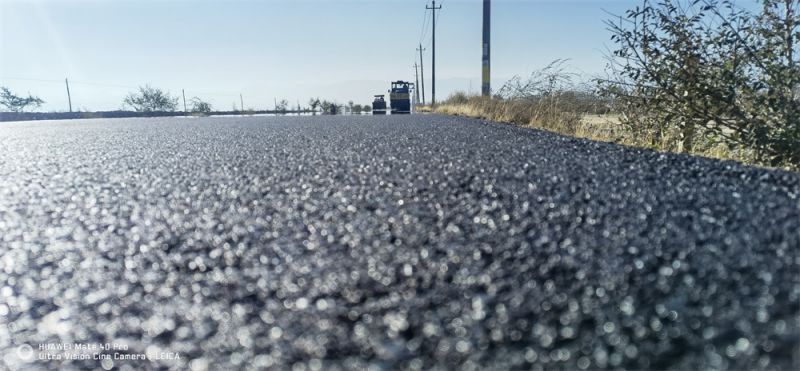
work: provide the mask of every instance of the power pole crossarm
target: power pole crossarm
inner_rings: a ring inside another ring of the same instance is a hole
[[[436,6],[435,0],[432,0],[432,4],[429,8],[426,4],[426,9],[430,9],[432,13],[432,77],[432,90],[431,94],[432,102],[431,106],[434,106],[436,102],[435,96],[436,78],[436,67],[435,63],[436,47],[436,39],[435,35],[436,31],[436,16],[435,12],[443,7],[440,6],[442,5]]]

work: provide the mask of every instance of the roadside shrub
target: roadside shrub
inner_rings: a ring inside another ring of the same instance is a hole
[[[796,0],[762,0],[760,13],[737,7],[731,0],[657,1],[644,0],[640,6],[628,11],[625,16],[606,22],[617,48],[609,58],[609,78],[600,80],[601,92],[611,100],[621,116],[622,124],[642,142],[665,149],[692,152],[699,146],[702,150],[722,145],[732,151],[751,153],[756,162],[769,165],[800,164],[800,50],[797,43],[800,38],[800,3]]]
[[[123,104],[131,107],[138,112],[160,112],[158,111],[170,112],[175,111],[178,104],[178,97],[173,97],[167,92],[158,88],[154,88],[149,85],[140,86],[138,92],[129,93],[123,100]]]
[[[205,115],[209,114],[212,110],[211,104],[207,102],[202,100],[198,97],[193,97],[190,102],[191,102],[191,112],[193,113]]]
[[[469,102],[469,98],[470,98],[465,92],[461,91],[457,91],[448,97],[443,103],[448,104],[466,104]]]
[[[574,134],[579,129],[584,114],[595,114],[608,113],[609,109],[607,102],[597,95],[589,85],[581,83],[578,74],[569,71],[565,60],[556,60],[542,69],[534,71],[531,75],[525,78],[515,76],[504,84],[493,97],[487,97],[457,92],[448,97],[436,110],[441,113],[454,114],[485,118],[489,120],[513,123],[518,125],[536,127],[567,134]]]

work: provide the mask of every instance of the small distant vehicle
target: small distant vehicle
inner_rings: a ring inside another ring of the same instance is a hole
[[[387,106],[384,97],[384,95],[375,95],[374,98],[372,105],[372,114],[375,115],[385,115]]]
[[[391,114],[411,114],[410,91],[410,87],[411,83],[399,80],[392,83],[390,92]]]

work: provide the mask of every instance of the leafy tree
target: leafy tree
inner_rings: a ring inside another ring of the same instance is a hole
[[[309,106],[311,110],[313,115],[316,115],[317,109],[318,108],[321,106],[321,102],[319,98],[311,98],[309,101]]]
[[[352,112],[354,113],[361,114],[363,109],[362,105],[360,104],[354,104],[352,108]]]
[[[160,89],[151,87],[149,84],[145,86],[140,86],[138,92],[129,93],[123,100],[123,104],[130,106],[138,112],[176,111],[175,110],[178,104],[178,97],[173,97],[167,92]]]
[[[601,80],[601,91],[611,98],[622,115],[623,124],[638,136],[649,138],[651,143],[691,152],[695,145],[724,143],[733,149],[738,148],[752,151],[759,162],[767,164],[800,164],[800,22],[800,3],[796,0],[761,0],[761,11],[755,12],[737,7],[732,0],[654,1],[644,0],[641,6],[627,12],[625,17],[605,22],[617,47],[610,59],[609,78]]]
[[[363,111],[368,113],[372,111],[372,106],[369,104],[365,104],[367,105],[362,106]]]
[[[289,107],[289,101],[285,99],[282,99],[277,103],[276,110],[279,111],[285,112]]]
[[[324,114],[328,114],[335,115],[341,113],[342,105],[340,105],[334,102],[326,101],[328,100],[323,100],[320,105]]]
[[[204,101],[197,97],[193,97],[190,102],[191,102],[191,111],[195,113],[200,113],[207,114],[212,111],[212,107],[210,103]]]
[[[0,105],[5,106],[10,112],[23,112],[26,107],[31,106],[38,109],[44,102],[43,100],[38,97],[33,96],[29,94],[28,97],[22,97],[14,94],[6,87],[0,87]]]
[[[324,115],[330,112],[331,108],[333,103],[326,100],[323,100],[320,104],[321,109]]]

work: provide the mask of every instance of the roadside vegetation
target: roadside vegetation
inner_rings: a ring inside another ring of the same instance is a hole
[[[28,97],[20,96],[12,92],[6,87],[0,87],[0,105],[1,105],[11,112],[23,112],[27,107],[36,108],[40,107],[44,102],[41,98],[28,94]]]
[[[457,92],[436,106],[435,111],[439,113],[485,118],[491,120],[544,129],[569,135],[575,135],[604,140],[619,140],[615,136],[622,133],[595,133],[596,129],[585,126],[584,118],[588,115],[605,115],[611,112],[608,100],[599,96],[589,84],[577,82],[578,75],[569,71],[565,60],[557,60],[541,70],[536,71],[526,78],[515,77],[507,82],[491,97],[487,97]]]
[[[34,111],[46,102],[38,97],[30,94],[26,97],[18,95],[6,87],[0,85],[0,121],[95,118],[148,117],[180,116],[188,114],[195,116],[224,115],[254,115],[321,114],[326,115],[349,114],[371,114],[372,108],[370,104],[363,105],[348,101],[347,105],[325,99],[313,98],[309,100],[308,106],[304,107],[298,102],[296,106],[292,107],[287,99],[275,100],[274,106],[267,109],[259,109],[251,107],[243,108],[234,102],[230,111],[215,110],[211,103],[199,97],[195,96],[186,101],[184,108],[180,104],[180,97],[172,95],[169,91],[144,84],[126,95],[122,101],[120,109],[109,111],[93,111],[83,108],[68,112],[61,111],[41,112]]]
[[[308,105],[313,116],[319,113],[326,115],[331,115],[347,113],[350,114],[360,114],[371,113],[372,109],[371,104],[364,105],[356,104],[352,101],[348,101],[347,105],[325,100],[321,100],[319,97],[310,99]]]
[[[203,100],[198,97],[194,97],[190,100],[191,106],[191,112],[195,115],[207,115],[209,114],[214,110],[211,104]]]
[[[608,57],[609,62],[606,76],[582,82],[577,74],[570,72],[565,61],[559,60],[525,78],[514,77],[491,97],[470,96],[458,92],[435,108],[435,112],[477,117],[544,129],[570,135],[662,150],[736,160],[753,164],[800,170],[800,9],[797,0],[762,0],[760,10],[755,12],[735,6],[732,1],[695,0],[691,1],[645,1],[641,5],[606,23],[616,47]]]
[[[178,104],[178,97],[173,97],[167,92],[158,88],[154,88],[149,85],[139,87],[138,91],[130,93],[124,98],[123,102],[124,106],[130,107],[137,112],[170,112],[175,111]]]

